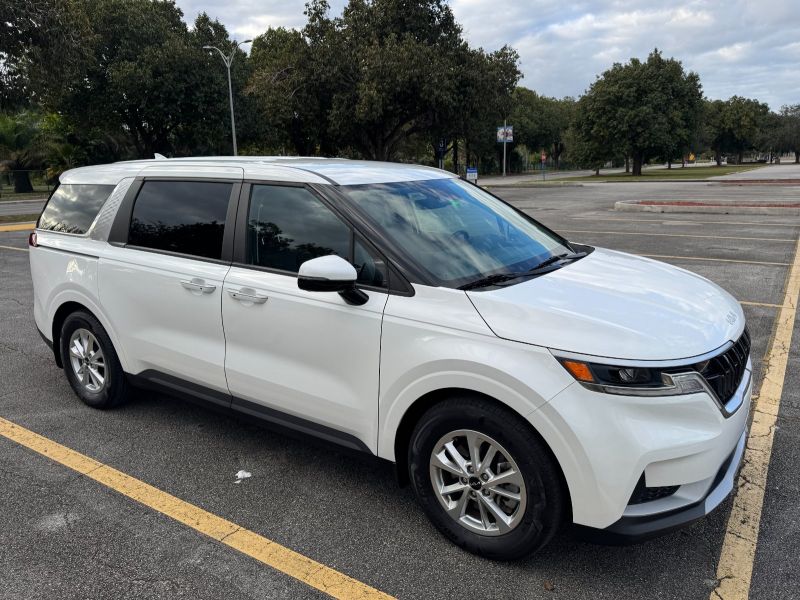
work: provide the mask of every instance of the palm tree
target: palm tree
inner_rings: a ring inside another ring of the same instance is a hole
[[[29,170],[41,167],[43,156],[40,134],[40,127],[41,119],[39,115],[29,112],[24,112],[14,115],[0,115],[0,169],[10,171],[13,177],[15,193],[33,192],[33,187],[31,183]]]

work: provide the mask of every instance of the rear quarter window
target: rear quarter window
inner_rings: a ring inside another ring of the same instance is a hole
[[[115,187],[114,185],[74,184],[62,184],[57,188],[48,201],[37,223],[37,228],[51,231],[82,235],[88,231],[101,208]]]

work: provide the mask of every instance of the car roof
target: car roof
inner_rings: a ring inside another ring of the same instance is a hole
[[[453,178],[454,174],[434,168],[417,165],[374,161],[311,157],[222,156],[218,157],[157,158],[148,160],[137,160],[77,168],[67,171],[60,176],[60,182],[66,184],[116,184],[124,178],[140,176],[161,176],[238,178],[290,182],[347,185],[412,181]]]

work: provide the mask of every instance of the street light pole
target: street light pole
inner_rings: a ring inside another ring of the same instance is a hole
[[[238,156],[236,135],[233,96],[232,91],[231,74],[230,70],[236,51],[241,44],[237,42],[234,42],[230,55],[225,55],[222,50],[214,46],[203,46],[204,49],[215,50],[219,53],[226,67],[227,75],[230,108],[231,126],[232,133],[233,155]],[[253,42],[249,39],[242,42],[240,43],[242,44]]]

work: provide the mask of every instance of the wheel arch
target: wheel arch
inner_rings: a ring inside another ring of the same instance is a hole
[[[63,368],[64,362],[61,353],[61,330],[65,321],[69,315],[78,312],[86,312],[98,320],[110,338],[114,347],[114,349],[124,369],[126,363],[115,334],[103,314],[89,303],[78,299],[69,299],[60,303],[55,311],[51,320],[51,329],[55,362],[59,368]]]
[[[571,508],[572,504],[570,490],[562,467],[558,458],[545,438],[527,419],[505,403],[484,393],[464,388],[451,387],[434,390],[425,394],[412,403],[402,416],[394,438],[394,450],[396,475],[399,485],[404,486],[409,483],[408,466],[408,449],[412,432],[419,421],[428,410],[437,404],[447,399],[468,396],[479,399],[484,402],[500,406],[515,413],[525,424],[533,436],[539,440],[553,462],[556,465],[565,499],[565,509],[570,513],[569,517],[571,521]]]

